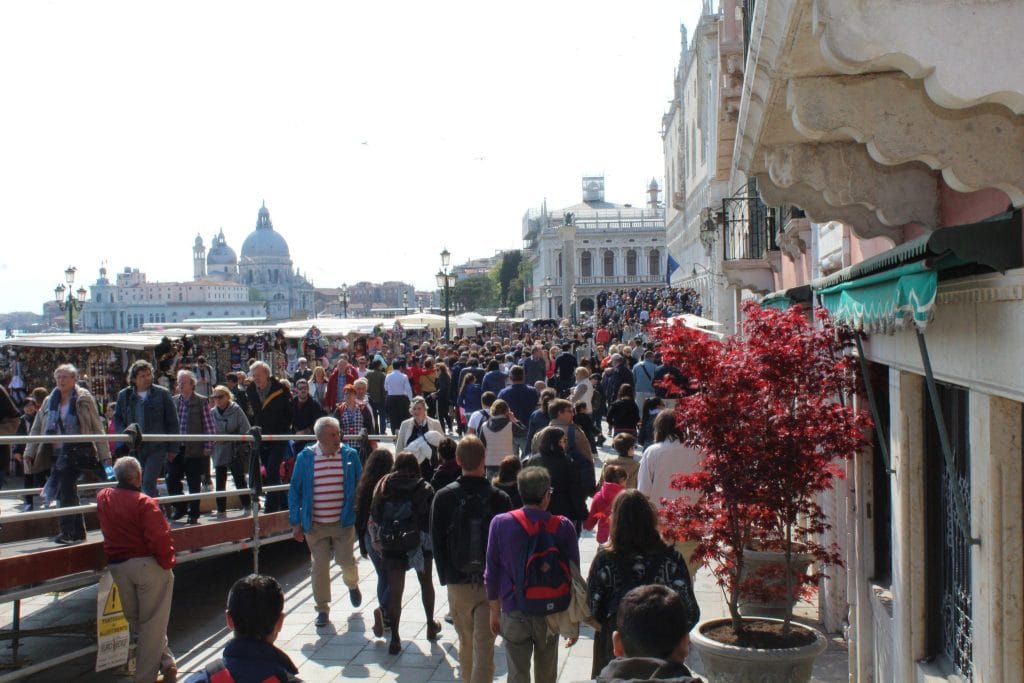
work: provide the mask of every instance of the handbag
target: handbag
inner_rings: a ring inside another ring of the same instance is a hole
[[[81,442],[71,443],[65,442],[63,445],[63,452],[66,457],[66,467],[71,469],[82,470],[88,470],[99,469],[101,466],[97,454],[95,444],[88,442]],[[58,415],[57,425],[59,434],[65,434],[63,422]]]
[[[67,467],[79,470],[93,470],[101,467],[97,454],[96,446],[92,443],[65,443],[63,446],[67,461]]]

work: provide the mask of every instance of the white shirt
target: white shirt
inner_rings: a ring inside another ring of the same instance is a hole
[[[388,396],[405,395],[411,400],[413,396],[412,388],[408,378],[405,374],[398,370],[393,370],[385,376],[384,387],[385,391]]]
[[[673,439],[668,439],[662,442],[651,445],[644,451],[639,468],[637,489],[648,497],[655,506],[661,508],[661,498],[672,500],[684,495],[689,496],[691,502],[695,502],[701,493],[696,490],[679,490],[671,487],[671,482],[674,475],[680,473],[689,474],[697,471],[701,458],[697,450],[685,446]]]

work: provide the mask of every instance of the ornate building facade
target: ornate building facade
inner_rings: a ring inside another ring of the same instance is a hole
[[[657,286],[666,282],[667,256],[664,211],[658,200],[659,187],[653,179],[647,189],[650,198],[645,208],[605,201],[603,176],[583,177],[583,202],[551,213],[546,206],[528,211],[523,218],[524,259],[530,264],[533,274],[532,318],[569,317],[574,313],[593,312],[598,292],[623,288]],[[573,220],[565,221],[570,213]]]
[[[222,229],[214,236],[208,253],[200,235],[196,235],[192,248],[193,281],[150,283],[138,268],[125,268],[111,284],[105,268],[101,268],[99,278],[91,287],[91,295],[82,318],[85,328],[99,332],[136,330],[146,323],[176,323],[191,319],[242,318],[256,320],[281,320],[303,318],[315,314],[313,285],[293,266],[287,242],[273,227],[268,209],[263,205],[259,211],[255,228],[243,242],[240,259],[227,243]]]

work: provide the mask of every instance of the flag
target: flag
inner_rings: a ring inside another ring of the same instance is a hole
[[[669,285],[671,282],[671,278],[674,272],[679,268],[679,264],[670,253],[668,256],[666,273],[667,279],[666,281]]]

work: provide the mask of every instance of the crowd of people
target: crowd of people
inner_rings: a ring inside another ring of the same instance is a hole
[[[702,307],[700,296],[693,288],[665,287],[620,289],[597,294],[596,325],[607,328],[643,325],[656,318],[666,318],[685,313],[701,315]]]
[[[42,486],[43,503],[78,504],[76,484],[81,474],[111,463],[117,484],[97,497],[106,552],[138,641],[136,681],[173,680],[177,670],[165,639],[174,564],[172,524],[199,522],[199,503],[160,507],[157,486],[163,476],[168,494],[202,491],[205,482],[223,492],[230,474],[236,489],[246,489],[257,466],[265,484],[290,483],[287,493],[238,500],[244,510],[258,504],[265,513],[287,509],[294,539],[308,545],[317,628],[330,625],[332,561],[339,566],[353,607],[362,605],[356,565],[359,556],[371,561],[377,578],[372,632],[389,640],[389,652],[400,652],[404,584],[410,568],[416,572],[429,639],[437,639],[443,630],[435,610],[434,572],[447,591],[463,681],[494,680],[494,638],[504,638],[510,681],[554,681],[559,635],[575,643],[581,622],[595,626],[593,673],[596,680],[625,680],[627,670],[654,679],[684,680],[687,634],[699,615],[691,584],[690,544],[668,544],[659,534],[657,508],[664,497],[698,494],[668,489],[671,474],[695,469],[697,453],[681,444],[671,406],[679,373],[661,363],[656,343],[564,328],[415,344],[354,357],[343,352],[332,368],[300,359],[291,377],[274,377],[270,366],[258,361],[200,393],[194,370],[179,369],[172,392],[153,382],[153,366],[137,360],[128,371],[128,386],[102,411],[89,393],[76,384],[77,369],[63,364],[54,371],[55,389],[30,393],[16,429],[29,434],[110,434],[86,455],[67,444],[31,444],[15,451],[29,486]],[[271,645],[282,618],[271,577],[248,577],[232,588],[227,620],[239,639],[259,642],[230,645],[219,665],[234,675],[255,663],[247,654],[260,649],[268,673],[296,676],[295,666]],[[135,442],[130,431],[153,434],[245,434],[255,425],[265,434],[312,434],[316,441],[264,441],[253,453],[242,441]],[[628,319],[634,307],[650,306],[651,289],[610,292],[599,308]],[[592,528],[602,544],[586,578],[579,575],[579,537]],[[57,543],[77,543],[86,537],[80,514],[61,518]],[[344,437],[389,434],[396,448],[357,450]],[[670,315],[695,302],[685,290],[668,290],[658,308]],[[675,624],[675,632],[655,634],[640,624]],[[267,594],[272,597],[265,607],[240,606]],[[212,516],[225,516],[228,498],[220,497]],[[607,443],[612,451],[600,466],[599,449]]]

